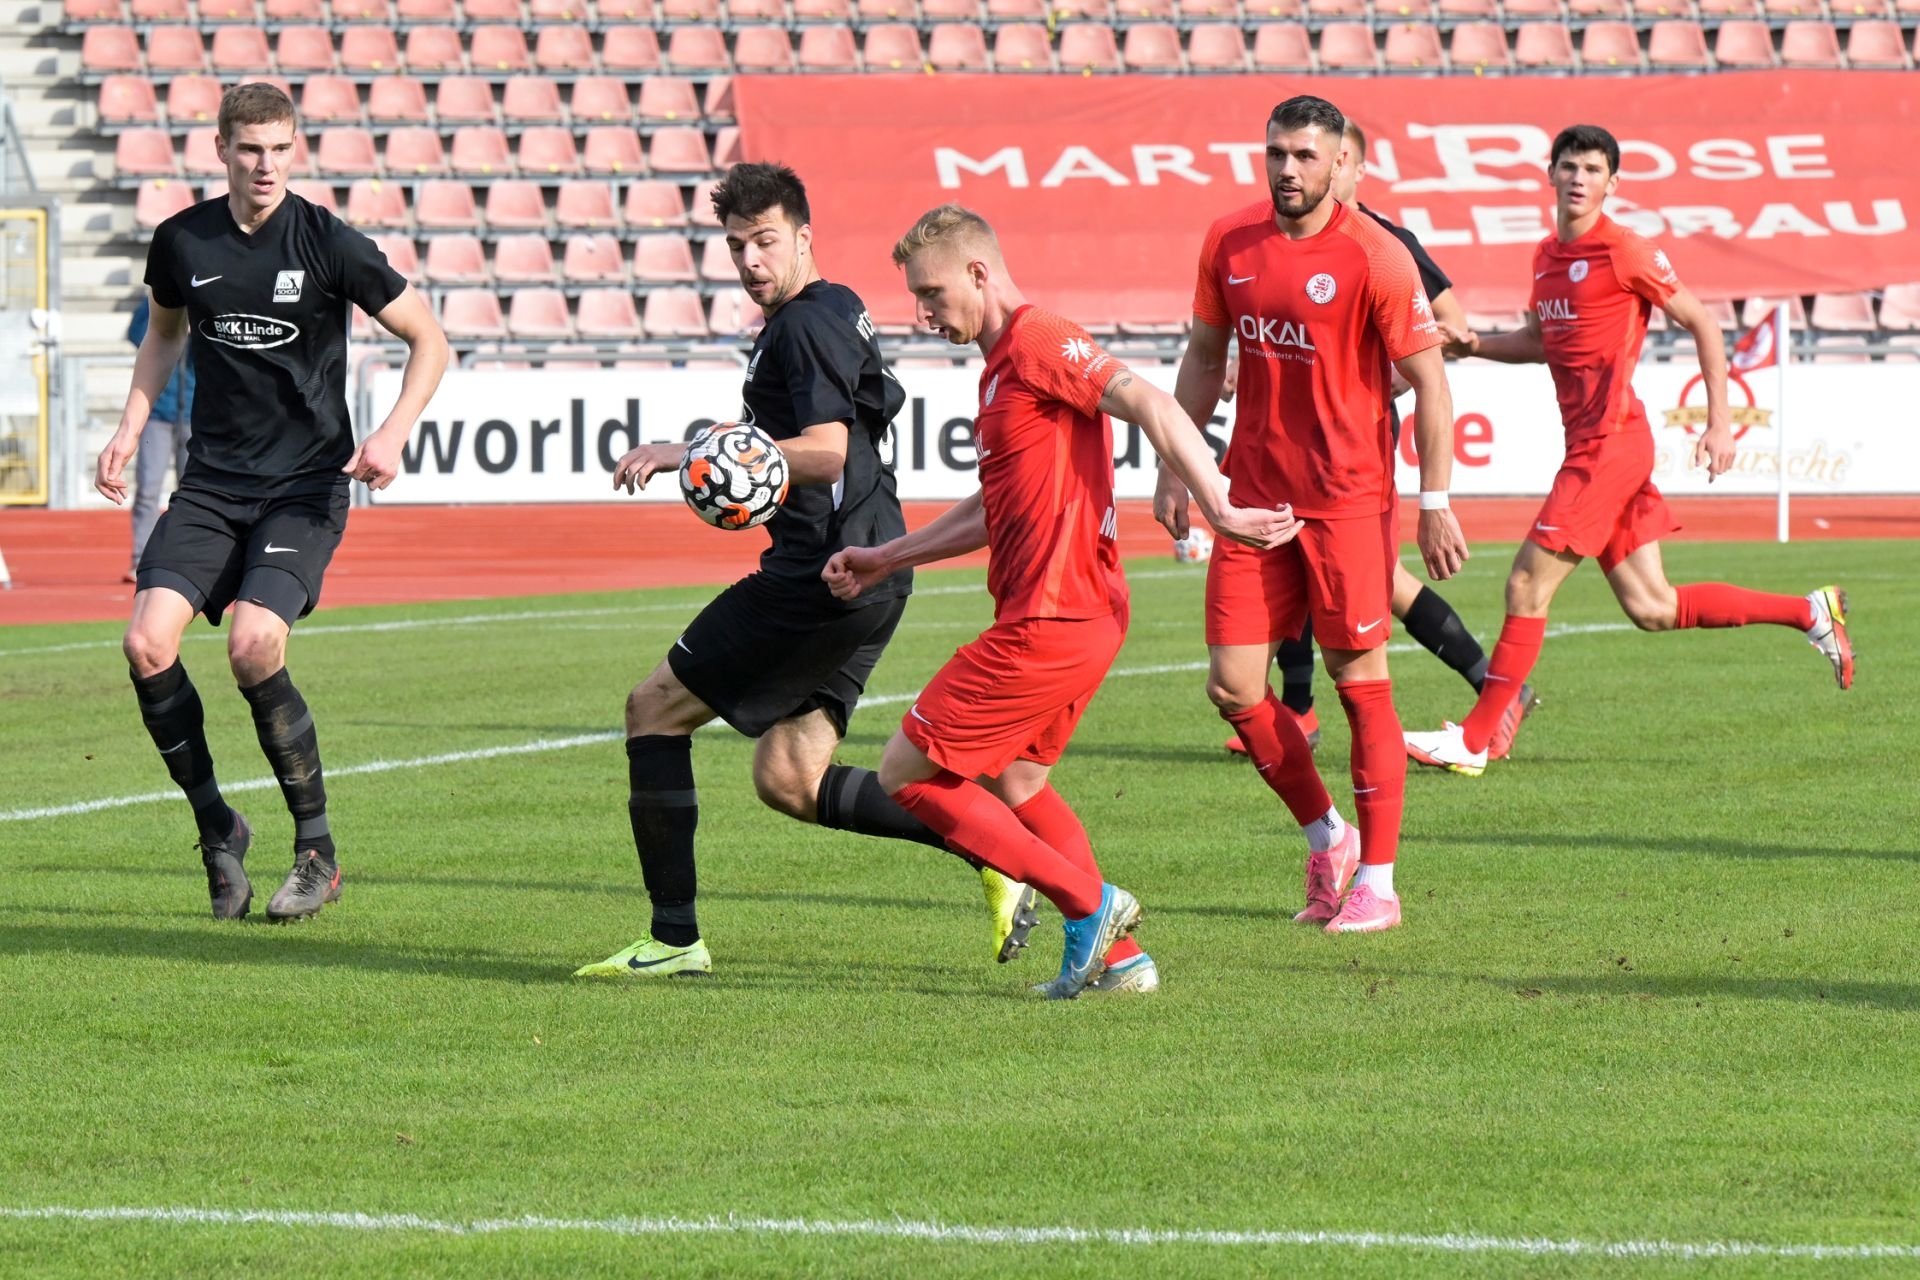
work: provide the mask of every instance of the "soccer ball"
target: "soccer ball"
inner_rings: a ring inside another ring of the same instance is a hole
[[[1186,564],[1205,564],[1210,560],[1213,548],[1213,536],[1206,530],[1197,526],[1190,528],[1187,538],[1175,540],[1173,545],[1175,562]]]
[[[741,530],[756,527],[773,518],[789,489],[788,464],[778,444],[754,425],[730,422],[718,424],[693,441],[679,471],[680,485],[686,503],[702,521],[720,529]]]

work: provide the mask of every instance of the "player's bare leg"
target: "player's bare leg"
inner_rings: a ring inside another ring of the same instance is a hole
[[[1351,729],[1350,767],[1362,855],[1349,892],[1324,927],[1328,933],[1381,931],[1400,924],[1402,910],[1392,881],[1404,806],[1406,758],[1402,731],[1393,702],[1385,647],[1363,650],[1323,649],[1327,669],[1339,692]]]

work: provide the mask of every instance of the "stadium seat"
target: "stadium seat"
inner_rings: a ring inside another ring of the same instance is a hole
[[[719,0],[661,0],[660,20],[667,25],[690,23],[717,26],[721,21]]]
[[[661,128],[652,136],[648,158],[651,171],[658,175],[705,175],[714,169],[713,161],[704,132],[699,127],[676,125]]]
[[[544,71],[557,74],[589,74],[595,70],[592,37],[587,27],[578,25],[556,25],[543,27],[538,31],[533,55],[535,66]]]
[[[288,183],[288,191],[337,216],[339,215],[339,208],[330,182],[322,182],[295,178]]]
[[[448,289],[442,296],[440,322],[448,337],[458,340],[490,339],[501,340],[509,335],[497,295],[490,289]],[[430,245],[429,256],[431,261],[432,249]]]
[[[446,26],[415,26],[407,32],[405,48],[405,67],[412,74],[457,75],[465,71],[465,57],[459,34],[454,28]],[[343,33],[340,62],[344,71],[383,72],[396,69],[398,54],[393,51],[393,34],[374,28],[355,28]]]
[[[1454,27],[1450,37],[1450,51],[1451,65],[1455,71],[1470,71],[1474,74],[1505,73],[1513,68],[1504,30],[1498,22],[1467,22]]]
[[[402,69],[393,31],[385,28],[372,26],[356,26],[344,30],[337,54],[337,66],[343,74],[362,76],[395,74]],[[415,65],[414,70],[435,71],[436,67]],[[408,41],[410,50],[415,44],[411,32]],[[453,35],[454,48],[457,55],[458,37]],[[429,28],[415,28],[416,31],[433,30]]]
[[[736,126],[725,126],[715,132],[712,145],[714,169],[724,172],[741,163],[744,158],[741,129]]]
[[[1575,23],[1602,19],[1613,20],[1626,20],[1629,16],[1627,0],[1568,0],[1568,10]]]
[[[135,219],[138,226],[150,230],[168,218],[192,206],[196,201],[191,185],[167,178],[151,178],[142,182],[136,195]]]
[[[743,335],[757,330],[764,325],[764,315],[743,289],[736,287],[719,289],[710,301],[708,312],[708,327],[714,337],[725,337]]]
[[[1770,28],[1764,21],[1752,19],[1730,19],[1721,22],[1716,32],[1714,50],[1717,63],[1724,68],[1769,68],[1776,64]]]
[[[640,135],[631,125],[598,125],[587,130],[582,167],[586,173],[606,176],[637,175],[645,172],[645,160]]]
[[[701,26],[681,26],[672,30],[665,55],[665,64],[668,70],[682,75],[730,71],[731,65],[723,35],[717,27]]]
[[[587,288],[581,292],[578,303],[577,330],[581,339],[602,340],[633,340],[644,336],[641,318],[630,291],[622,287]]]
[[[377,175],[381,172],[381,165],[372,132],[362,126],[335,126],[320,131],[318,148],[315,156],[316,170],[321,176],[335,179]]]
[[[569,104],[571,118],[577,127],[595,124],[630,125],[634,120],[634,107],[624,79],[610,76],[596,76],[579,78],[572,87]]]
[[[810,25],[801,28],[798,43],[797,62],[800,69],[808,72],[851,73],[860,70],[860,62],[852,31],[843,26]]]
[[[483,77],[459,75],[444,77],[436,87],[434,98],[436,123],[443,129],[464,124],[498,124],[499,118],[498,109],[494,101],[492,83]]]
[[[1567,17],[1561,0],[1504,0],[1502,7],[1506,21],[1510,24],[1520,24],[1542,21],[1561,22]]]
[[[709,124],[732,123],[736,117],[733,94],[734,76],[722,75],[708,79],[702,92],[703,113]]]
[[[791,72],[795,69],[794,52],[789,34],[784,26],[755,26],[736,29],[733,56],[734,67],[742,74],[781,73]]]
[[[1574,68],[1575,62],[1569,29],[1561,23],[1541,21],[1521,24],[1516,28],[1513,55],[1516,66],[1526,70],[1566,70]]]
[[[986,0],[987,24],[991,29],[1008,24],[1029,23],[1046,24],[1049,17],[1049,8],[1047,0]]]
[[[1749,19],[1761,17],[1758,0],[1698,0],[1700,16],[1706,20],[1731,18],[1740,19]]]
[[[368,119],[376,125],[426,125],[430,118],[426,88],[420,81],[405,75],[391,75],[374,78],[369,85],[366,111]],[[351,92],[352,84],[343,77],[334,78]],[[316,81],[308,81],[309,90]]]
[[[531,70],[531,60],[524,33],[519,27],[489,25],[472,28],[468,45],[469,65],[476,74],[499,77],[523,74]]]
[[[850,22],[853,16],[850,0],[795,0],[793,7],[793,20],[796,25],[821,24],[844,24]]]
[[[1371,25],[1363,22],[1330,22],[1321,29],[1319,43],[1319,60],[1322,71],[1373,72],[1379,70],[1380,62]]]
[[[101,125],[114,127],[147,125],[156,126],[160,119],[158,98],[153,82],[144,75],[130,74],[116,74],[106,77],[100,84],[97,102],[97,116]]]
[[[484,177],[501,174],[510,174],[514,171],[507,135],[497,126],[471,125],[457,128],[453,134],[451,149],[451,168],[455,174]]]
[[[226,176],[225,166],[218,156],[215,139],[216,126],[205,126],[188,130],[183,148],[182,168],[188,177]],[[304,168],[295,168],[292,173],[304,173]]]
[[[1668,19],[1654,22],[1650,30],[1647,56],[1649,65],[1655,70],[1707,70],[1712,65],[1701,24],[1689,19]]]
[[[1122,61],[1128,70],[1142,72],[1179,72],[1183,65],[1179,29],[1170,23],[1139,22],[1127,27],[1122,47]]]
[[[1241,16],[1241,7],[1237,0],[1176,0],[1176,13],[1182,24],[1221,22],[1233,22],[1237,24]],[[1279,20],[1285,18],[1299,18],[1304,16],[1304,11],[1296,0],[1294,12],[1278,15],[1271,15],[1257,20]]]
[[[602,28],[622,24],[634,23],[651,24],[656,19],[654,0],[593,0],[592,7]]]
[[[644,180],[632,183],[628,188],[624,204],[623,216],[629,230],[655,230],[685,227],[688,223],[687,211],[678,183],[664,180]]]
[[[784,27],[787,23],[787,15],[784,0],[723,0],[722,13],[724,24],[737,29],[752,24],[770,24]]]
[[[1439,0],[1436,11],[1440,19],[1447,22],[1497,21],[1499,17],[1497,0]]]
[[[484,214],[489,230],[497,234],[504,231],[547,230],[548,221],[544,199],[538,182],[522,179],[497,179],[485,188]]]
[[[690,287],[652,289],[646,295],[643,322],[644,332],[656,338],[703,338],[709,335],[698,289]]]
[[[1052,20],[1056,27],[1072,22],[1112,23],[1115,19],[1113,0],[1052,0],[1048,6]]]
[[[986,43],[983,29],[976,25],[955,23],[941,23],[931,28],[926,49],[926,65],[937,71],[978,72],[988,70]]]
[[[420,184],[415,200],[414,213],[416,223],[421,230],[478,230],[482,224],[471,186],[467,182],[448,179],[433,179]]]
[[[511,77],[503,86],[501,108],[502,121],[509,126],[521,126],[531,124],[558,124],[567,118],[557,83],[541,74]]]
[[[143,24],[160,23],[193,23],[194,19],[186,0],[133,0],[128,9],[134,22]],[[236,0],[231,7],[242,12],[233,14],[226,13],[229,6],[224,3],[202,6],[206,11],[206,20],[209,24],[241,19],[252,20],[255,15],[250,0]]]
[[[920,0],[920,9],[923,20],[928,23],[968,23],[977,24],[983,22],[982,0]]]
[[[864,33],[864,61],[868,71],[912,71],[920,69],[924,64],[918,29],[907,23],[886,23],[869,26]]]
[[[1844,66],[1836,31],[1832,24],[1823,19],[1789,21],[1783,31],[1780,52],[1781,65],[1790,68],[1836,68]]]
[[[699,241],[698,260],[698,273],[701,280],[708,284],[737,284],[739,277],[738,271],[735,267],[725,236],[711,236]]]
[[[212,35],[210,63],[213,73],[229,78],[247,73],[267,72],[274,69],[274,61],[265,30],[251,26],[229,25],[215,28]],[[172,69],[195,71],[205,69],[201,61],[191,59],[192,44],[198,44],[198,30],[187,28],[155,28],[149,38],[149,67],[156,73]],[[285,69],[285,74],[293,75],[332,70],[331,38],[322,29],[318,44],[325,44],[325,59],[312,67],[302,65],[297,61]],[[164,66],[154,58],[162,33],[181,37],[179,61],[169,60]],[[319,51],[309,35],[307,42],[309,56],[318,57]],[[303,42],[297,38],[295,42],[296,58]]]
[[[1823,294],[1815,296],[1809,316],[1813,329],[1854,333],[1870,333],[1878,327],[1874,314],[1872,298],[1864,293],[1847,294]]]
[[[387,136],[385,154],[386,172],[397,178],[418,178],[446,176],[452,173],[437,128],[423,125],[410,125],[393,128]]]
[[[462,0],[461,9],[462,17],[467,24],[501,24],[518,26],[523,24],[524,16],[520,0]]]
[[[1244,35],[1238,25],[1222,22],[1206,22],[1192,26],[1189,31],[1186,58],[1189,71],[1243,73],[1248,68],[1248,55]]]
[[[1825,17],[1826,11],[1823,0],[1762,0],[1762,11],[1765,16],[1776,19],[1817,19]]]
[[[693,81],[674,77],[654,76],[641,82],[637,115],[642,124],[696,122],[702,117]]]
[[[1886,19],[1891,12],[1887,0],[1833,0],[1830,6],[1832,15],[1837,22],[1845,22],[1875,19]]]
[[[220,81],[215,76],[174,76],[167,85],[166,110],[169,127],[176,130],[198,124],[207,124],[216,122],[223,89]]]
[[[1032,23],[1015,23],[998,27],[993,42],[993,69],[1002,73],[1049,72],[1057,70],[1048,33],[1044,26]]]
[[[362,229],[375,228],[405,229],[411,221],[406,202],[404,185],[397,182],[388,182],[375,178],[358,179],[350,185],[344,215],[346,222]]]
[[[1368,16],[1367,0],[1306,0],[1306,15],[1310,21],[1323,22],[1338,20],[1364,21]]]
[[[1883,20],[1855,21],[1849,29],[1846,50],[1847,61],[1856,69],[1908,69],[1912,65],[1905,50],[1900,26],[1895,22]]]
[[[124,20],[124,12],[118,0],[63,0],[63,19],[68,24],[103,23],[118,23]]]
[[[493,273],[497,283],[505,285],[551,285],[555,279],[555,263],[550,242],[543,233],[503,235],[496,242],[492,262]]]
[[[856,0],[855,9],[859,22],[864,25],[904,23],[913,24],[918,22],[921,12],[916,0]]]
[[[483,243],[479,237],[471,234],[452,234],[433,237],[428,240],[423,272],[428,282],[436,288],[479,286],[491,287],[494,281]]]
[[[1396,22],[1387,28],[1384,51],[1384,62],[1387,70],[1435,73],[1444,69],[1445,61],[1438,28],[1427,21],[1414,22]],[[1323,32],[1322,56],[1324,65],[1326,49]]]
[[[1105,22],[1077,22],[1059,28],[1060,42],[1058,54],[1060,70],[1073,74],[1118,73],[1124,70],[1115,33]]]
[[[1749,328],[1765,319],[1778,303],[1780,299],[1754,297],[1745,300],[1740,312],[1740,327]],[[1787,299],[1790,326],[1796,330],[1803,330],[1809,327],[1809,318],[1802,299],[1797,295]]]
[[[1694,19],[1696,15],[1693,0],[1629,0],[1630,17],[1641,23],[1670,19]]]
[[[619,220],[615,210],[613,188],[604,181],[586,179],[563,181],[556,190],[555,223],[562,229],[587,230],[618,228]]]
[[[360,124],[365,122],[357,88],[349,78],[330,74],[320,74],[308,77],[300,84],[299,103],[299,116],[303,125],[326,124]],[[424,96],[421,100],[422,120],[424,117]]]
[[[132,27],[89,27],[81,38],[81,70],[90,75],[107,75],[116,71],[144,71],[147,63],[140,56],[140,36],[132,34]]]
[[[707,178],[697,183],[689,199],[689,224],[696,228],[720,229],[722,224],[713,206],[712,195],[719,182],[718,178]]]
[[[512,294],[508,307],[507,323],[510,334],[516,339],[548,341],[570,339],[573,335],[573,328],[564,293],[558,288],[524,288]],[[496,253],[495,263],[496,277],[501,277],[500,256]]]
[[[699,278],[689,241],[683,236],[672,234],[657,234],[639,237],[635,242],[632,262],[633,278],[638,285],[695,283]]]
[[[611,233],[570,235],[566,240],[562,262],[562,277],[572,284],[594,284],[627,283],[627,272],[620,240]]]
[[[394,16],[392,7],[388,0],[332,0],[332,16],[335,23],[371,23],[393,26]]]
[[[1636,33],[1630,23],[1609,21],[1588,22],[1582,34],[1581,49],[1581,64],[1586,71],[1638,71],[1643,69],[1643,61]]]
[[[1879,319],[1882,328],[1892,331],[1909,332],[1920,331],[1920,283],[1900,283],[1887,286],[1883,293]]]
[[[325,26],[286,26],[279,31],[274,47],[274,63],[280,72],[291,77],[303,77],[332,72],[335,64],[333,40],[330,31]],[[220,38],[228,32],[251,32],[250,28],[225,28],[215,34],[216,67],[223,69],[225,64],[220,60]]]
[[[1314,69],[1311,43],[1306,26],[1297,22],[1264,23],[1255,28],[1252,56],[1253,69],[1257,72],[1309,72]]]

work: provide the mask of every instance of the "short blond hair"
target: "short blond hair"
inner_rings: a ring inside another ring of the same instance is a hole
[[[990,224],[980,215],[958,204],[949,203],[928,211],[898,240],[892,251],[892,260],[897,267],[904,267],[911,258],[930,247],[944,245],[971,252],[982,248],[998,258],[999,252],[997,237]]]

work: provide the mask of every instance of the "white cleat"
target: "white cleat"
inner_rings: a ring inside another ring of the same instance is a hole
[[[1475,778],[1484,772],[1488,759],[1488,751],[1469,752],[1464,745],[1463,727],[1447,720],[1440,731],[1403,734],[1409,757],[1418,763],[1441,768]]]
[[[1806,633],[1809,642],[1830,661],[1840,690],[1849,690],[1853,682],[1854,656],[1847,629],[1847,595],[1838,586],[1826,586],[1807,595],[1812,611],[1813,624]]]

